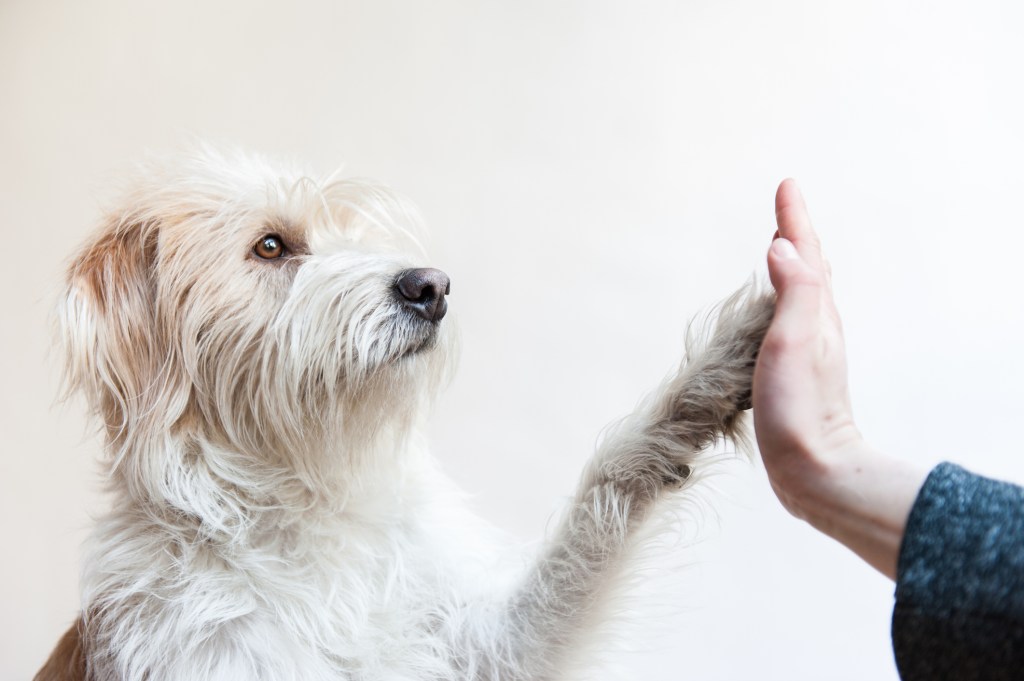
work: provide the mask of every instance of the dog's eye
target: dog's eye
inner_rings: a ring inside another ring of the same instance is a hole
[[[280,257],[284,254],[285,248],[282,240],[279,236],[271,234],[263,237],[257,241],[254,247],[254,253],[261,258],[266,259],[275,259]]]

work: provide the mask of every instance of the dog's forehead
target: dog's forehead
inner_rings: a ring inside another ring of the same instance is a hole
[[[357,245],[364,248],[422,252],[420,240],[423,230],[417,211],[408,200],[389,188],[377,182],[356,178],[338,179],[331,177],[324,179],[303,176],[295,178],[283,178],[273,185],[274,192],[269,195],[267,204],[268,224],[280,224],[283,230],[302,237],[311,254],[329,253]]]
[[[207,156],[191,160],[177,168],[178,172],[159,179],[160,188],[152,198],[156,199],[155,212],[160,213],[165,225],[178,223],[182,235],[199,227],[215,240],[227,235],[247,240],[273,233],[300,245],[311,254],[330,253],[356,245],[366,248],[422,253],[421,240],[423,229],[417,211],[408,200],[380,182],[356,178],[339,178],[336,173],[325,177],[253,156]]]

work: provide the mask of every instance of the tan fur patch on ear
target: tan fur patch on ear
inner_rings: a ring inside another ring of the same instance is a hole
[[[148,269],[155,257],[156,243],[156,230],[149,224],[134,225],[118,225],[110,228],[82,252],[71,267],[69,279],[78,281],[104,312],[140,295],[145,296],[150,280]]]
[[[155,287],[152,269],[156,256],[158,231],[154,223],[109,223],[74,260],[68,272],[67,287],[62,306],[62,329],[66,354],[66,373],[69,392],[81,388],[110,431],[117,433],[147,407],[138,402],[153,379],[160,360],[153,323]]]
[[[87,681],[86,657],[82,637],[83,620],[80,616],[62,637],[49,658],[33,679],[33,681]]]

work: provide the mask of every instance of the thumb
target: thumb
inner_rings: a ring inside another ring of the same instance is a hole
[[[770,280],[776,290],[778,299],[776,313],[772,325],[791,331],[795,331],[809,324],[816,325],[816,320],[820,309],[822,280],[817,271],[803,260],[792,242],[784,238],[778,238],[773,241],[768,253],[768,267]]]

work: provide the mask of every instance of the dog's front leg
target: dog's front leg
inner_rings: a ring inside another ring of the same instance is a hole
[[[742,439],[740,416],[750,405],[750,391],[755,358],[774,311],[774,295],[758,293],[748,286],[722,305],[714,331],[702,348],[688,347],[689,360],[643,405],[609,434],[588,466],[569,511],[541,557],[505,607],[493,632],[499,636],[491,644],[492,659],[476,661],[474,678],[533,681],[562,678],[566,656],[597,614],[607,583],[620,569],[633,535],[665,490],[676,490],[692,482],[699,466],[699,455],[722,437]]]

